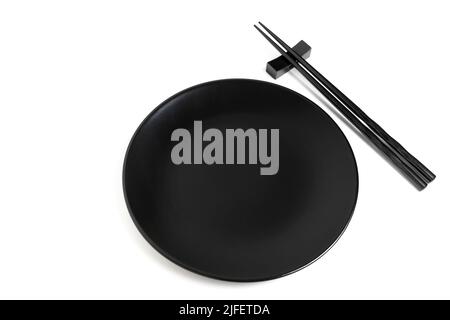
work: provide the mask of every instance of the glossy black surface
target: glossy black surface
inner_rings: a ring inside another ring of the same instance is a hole
[[[283,75],[291,70],[294,66],[282,55],[281,55],[276,58],[266,63],[266,71],[273,79],[277,79]],[[311,47],[304,41],[302,40],[296,44],[292,49],[301,57],[306,60],[310,56],[311,52]]]
[[[344,231],[352,215],[357,198],[358,186],[357,168],[351,148],[343,133],[328,115],[312,102],[295,92],[280,86],[256,80],[233,79],[210,82],[190,88],[170,98],[153,111],[138,128],[129,146],[125,160],[123,178],[125,196],[131,216],[144,237],[162,254],[176,263],[192,271],[215,278],[236,281],[254,281],[271,279],[291,273],[313,262],[331,247]],[[203,129],[217,128],[223,131],[227,128],[280,129],[279,170],[276,175],[266,176],[259,174],[260,165],[174,165],[171,160],[171,149],[177,143],[171,141],[171,132],[177,128],[186,128],[192,132],[194,119],[203,121]]]

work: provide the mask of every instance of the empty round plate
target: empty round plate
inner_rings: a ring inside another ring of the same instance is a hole
[[[307,266],[323,254],[336,242],[350,221],[357,200],[358,186],[357,166],[351,147],[341,130],[325,112],[308,99],[289,89],[263,81],[240,79],[231,79],[204,83],[178,93],[161,104],[142,122],[131,140],[125,159],[123,177],[124,192],[129,211],[138,229],[149,243],[163,255],[182,267],[203,275],[224,280],[241,281],[267,280],[286,275]]]

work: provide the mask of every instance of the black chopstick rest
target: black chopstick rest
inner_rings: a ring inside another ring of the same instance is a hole
[[[273,79],[277,79],[283,75],[291,70],[293,66],[283,55],[282,55],[266,63],[266,71]],[[304,59],[310,58],[311,51],[311,47],[304,41],[302,40],[296,44],[292,49],[300,56]]]

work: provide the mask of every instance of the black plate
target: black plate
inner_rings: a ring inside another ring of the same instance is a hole
[[[239,79],[231,79],[205,83],[180,92],[157,107],[140,125],[130,143],[125,159],[123,179],[125,197],[133,220],[148,242],[163,255],[184,268],[214,278],[236,281],[250,281],[267,280],[286,275],[310,264],[323,254],[336,242],[350,221],[356,202],[358,190],[357,167],[351,147],[340,129],[326,113],[302,95],[283,87],[262,81]],[[172,148],[179,142],[171,141],[172,132],[178,128],[185,128],[193,135],[194,121],[202,121],[203,132],[209,128],[216,128],[223,132],[225,146],[225,129],[279,129],[279,164],[277,174],[261,175],[261,164],[173,164],[171,156]]]

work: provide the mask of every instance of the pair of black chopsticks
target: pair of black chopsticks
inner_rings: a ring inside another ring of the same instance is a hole
[[[318,90],[364,135],[382,152],[388,157],[399,170],[404,173],[419,190],[424,189],[436,176],[426,167],[403,147],[354,103],[290,47],[263,24],[259,22],[260,26],[270,35],[268,35],[256,25],[253,25],[284,57]]]

